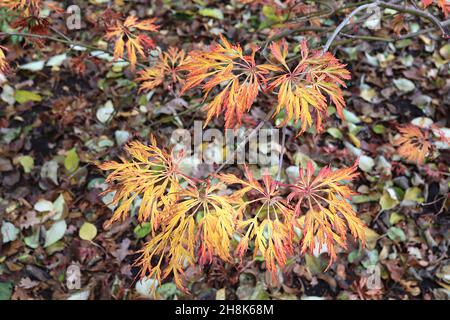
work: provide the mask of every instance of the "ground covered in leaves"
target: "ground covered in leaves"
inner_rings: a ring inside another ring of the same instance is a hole
[[[150,280],[138,281],[133,263],[137,257],[136,252],[149,237],[150,225],[137,223],[134,217],[105,229],[104,224],[112,216],[111,194],[101,194],[106,188],[104,173],[97,168],[98,163],[123,155],[123,145],[132,138],[147,142],[152,134],[163,145],[171,145],[170,136],[175,128],[192,128],[193,120],[204,120],[200,99],[187,95],[179,97],[160,87],[140,95],[132,72],[106,54],[84,53],[61,43],[49,42],[39,51],[18,36],[11,40],[24,45],[11,48],[7,56],[15,61],[14,73],[0,79],[1,94],[0,99],[0,299],[149,299]],[[436,34],[424,34],[413,38],[394,42],[364,41],[343,37],[334,48],[337,57],[346,64],[352,75],[345,93],[347,104],[344,120],[332,112],[325,124],[326,131],[318,136],[309,132],[297,138],[293,127],[289,127],[282,180],[287,181],[310,159],[319,167],[330,164],[334,167],[350,166],[360,156],[359,176],[351,185],[359,194],[351,201],[366,224],[367,247],[362,250],[356,246],[339,252],[337,261],[325,272],[329,260],[321,255],[295,255],[274,279],[257,256],[253,261],[251,253],[234,264],[215,260],[203,269],[190,268],[186,271],[190,293],[180,292],[170,280],[157,288],[158,297],[165,299],[390,299],[450,299],[450,289],[448,188],[449,184],[449,148],[438,144],[422,165],[411,164],[400,157],[393,143],[398,134],[398,124],[434,124],[442,128],[449,128],[450,82],[450,45]],[[132,12],[141,18],[156,17],[161,30],[155,40],[163,50],[171,46],[190,50],[212,42],[221,34],[245,47],[252,42],[267,50],[265,40],[277,34],[278,15],[270,8],[225,1],[155,1],[151,6],[144,1],[115,1],[114,8],[123,12]],[[89,41],[106,49],[107,43],[100,37],[101,24],[97,22],[106,7],[101,1],[89,1],[82,5],[83,29],[66,32],[67,36],[78,41]],[[259,98],[244,123],[249,127],[256,126],[275,102],[275,98]],[[382,36],[393,33],[398,24],[384,23],[378,32],[359,22],[345,32]],[[316,48],[327,35],[297,30],[286,35],[289,42],[296,43],[306,37]],[[200,177],[215,168],[202,166],[193,160],[188,166],[192,174]],[[334,26],[346,16],[342,13],[339,18],[323,18],[318,24]],[[416,18],[403,22],[408,30],[420,30]],[[211,120],[210,127],[223,128],[223,119]],[[0,25],[9,18],[4,11],[0,17]],[[228,173],[237,169],[229,166]]]

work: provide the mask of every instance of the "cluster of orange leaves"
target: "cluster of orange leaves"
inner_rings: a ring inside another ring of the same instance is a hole
[[[124,58],[125,50],[126,49],[128,58],[130,62],[132,70],[134,70],[137,62],[137,54],[144,58],[146,57],[146,49],[155,47],[153,40],[141,32],[144,31],[155,32],[159,29],[154,23],[156,19],[148,19],[139,21],[137,17],[133,16],[128,16],[123,22],[120,19],[116,20],[114,24],[108,28],[105,37],[108,40],[115,39],[114,50],[114,59]]]
[[[225,38],[221,36],[221,43],[215,43],[206,50],[191,52],[186,58],[183,51],[176,51],[172,49],[161,55],[159,60],[154,67],[148,68],[141,72],[138,80],[142,81],[141,90],[148,90],[162,84],[165,77],[170,76],[174,82],[184,83],[181,94],[195,87],[201,87],[205,101],[214,89],[214,98],[204,106],[207,113],[205,126],[209,123],[212,118],[225,114],[225,128],[239,127],[242,123],[243,117],[251,108],[260,91],[267,92],[275,92],[278,98],[278,103],[274,111],[274,116],[284,112],[284,120],[280,125],[285,125],[292,120],[295,124],[301,121],[301,133],[314,125],[319,133],[323,128],[322,124],[323,120],[327,115],[328,99],[336,106],[338,114],[342,117],[345,104],[341,87],[345,87],[344,81],[350,79],[350,74],[340,62],[330,53],[323,53],[319,51],[310,52],[305,41],[301,43],[301,56],[292,68],[288,60],[288,46],[284,41],[270,44],[270,50],[273,58],[269,63],[259,64],[255,62],[255,56],[259,49],[252,45],[250,54],[246,55],[239,44],[234,45],[229,43]],[[187,72],[184,79],[183,71]]]
[[[428,6],[432,5],[435,1],[439,7],[443,12],[446,17],[450,14],[450,2],[447,0],[421,0],[421,1],[425,8],[430,7]]]
[[[314,248],[326,246],[330,259],[330,265],[336,258],[335,244],[345,248],[348,230],[357,239],[364,241],[364,226],[349,203],[352,193],[342,182],[348,182],[356,177],[356,166],[334,171],[326,167],[315,176],[310,162],[304,174],[302,169],[298,181],[292,185],[283,185],[266,174],[258,181],[246,167],[244,179],[231,174],[221,174],[206,180],[198,180],[182,174],[173,155],[157,147],[156,142],[153,138],[149,147],[139,142],[132,142],[125,148],[131,159],[122,158],[120,162],[112,161],[99,165],[102,170],[111,170],[107,180],[111,187],[106,192],[116,192],[112,204],[117,206],[109,223],[128,217],[134,201],[140,198],[140,205],[137,215],[138,222],[151,222],[152,235],[140,252],[140,258],[136,263],[141,269],[141,276],[151,276],[160,282],[170,274],[179,288],[184,289],[184,272],[187,266],[210,263],[215,256],[225,261],[233,261],[233,251],[242,258],[251,244],[255,256],[260,254],[266,263],[266,268],[275,276],[278,267],[283,267],[289,257],[293,255],[295,246],[300,239],[294,228],[303,229],[301,252],[313,252]],[[285,198],[286,188],[290,190],[290,196]]]

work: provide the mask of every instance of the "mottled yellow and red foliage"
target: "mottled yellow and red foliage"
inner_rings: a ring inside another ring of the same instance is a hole
[[[141,32],[146,31],[154,32],[158,31],[158,27],[154,23],[156,19],[155,18],[138,21],[138,18],[134,16],[128,16],[124,22],[117,20],[113,26],[109,27],[105,36],[107,40],[115,39],[114,52],[114,59],[124,58],[125,49],[126,49],[128,58],[131,64],[131,67],[134,71],[137,61],[137,54],[145,58],[146,54],[145,50],[149,48],[153,48],[154,44],[153,40]]]
[[[312,163],[308,161],[306,169],[300,169],[298,181],[291,187],[292,192],[288,195],[288,201],[295,203],[295,214],[299,216],[306,212],[304,222],[302,227],[303,237],[301,249],[302,254],[308,250],[311,254],[315,249],[320,250],[325,248],[330,257],[330,265],[336,258],[335,243],[343,248],[347,248],[346,242],[349,231],[355,239],[360,239],[364,246],[365,238],[364,224],[357,216],[351,204],[348,202],[354,193],[345,183],[354,179],[357,175],[357,162],[351,167],[340,169],[334,171],[329,167],[322,168],[317,175],[314,175],[314,167]]]

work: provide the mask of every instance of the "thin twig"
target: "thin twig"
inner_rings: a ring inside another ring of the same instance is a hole
[[[284,155],[286,139],[286,126],[283,126],[282,131],[282,141],[280,154],[278,166],[277,173],[276,181],[280,181],[281,176],[281,172],[283,164]]]
[[[363,5],[356,8],[343,20],[328,39],[322,51],[322,53],[324,53],[328,51],[331,45],[335,39],[344,27],[348,24],[352,17],[358,13],[359,12],[365,10],[369,8],[374,8],[378,6],[378,1],[376,1],[376,2]]]
[[[377,1],[378,5],[383,8],[387,8],[395,10],[399,12],[407,13],[413,15],[422,17],[429,20],[430,21],[440,30],[443,36],[443,37],[447,37],[448,35],[446,30],[441,21],[427,11],[422,10],[409,6],[402,6],[394,3],[390,3],[382,1]]]

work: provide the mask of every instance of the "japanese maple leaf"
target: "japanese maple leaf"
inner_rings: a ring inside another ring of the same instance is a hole
[[[295,184],[290,186],[291,192],[288,197],[288,202],[295,202],[295,212],[297,216],[301,215],[305,210],[306,212],[302,229],[303,233],[303,237],[301,249],[302,253],[308,251],[312,254],[317,245],[319,249],[325,246],[330,257],[330,265],[336,258],[335,243],[344,248],[347,248],[346,242],[348,231],[357,239],[361,239],[364,246],[365,238],[365,234],[363,222],[357,216],[351,205],[348,201],[354,193],[348,186],[342,183],[350,181],[356,177],[357,162],[351,167],[341,169],[334,171],[329,167],[323,167],[315,177],[313,164],[309,160],[305,170],[299,169],[299,177]]]
[[[124,58],[124,51],[127,50],[127,56],[130,61],[132,70],[134,70],[137,62],[137,54],[144,58],[146,57],[145,50],[146,49],[154,47],[154,43],[153,40],[144,34],[137,32],[142,31],[149,31],[156,32],[159,28],[154,24],[155,18],[138,21],[138,18],[134,16],[128,16],[124,22],[117,20],[113,26],[109,27],[105,36],[107,40],[115,39],[114,57],[115,59]]]
[[[139,76],[136,80],[142,82],[140,86],[140,91],[147,91],[164,84],[167,79],[170,84],[181,83],[185,83],[180,69],[187,63],[188,59],[184,51],[173,47],[170,47],[167,52],[161,53],[160,54],[154,66],[145,69],[139,72]]]
[[[190,179],[181,173],[178,167],[178,162],[174,160],[173,156],[165,151],[157,147],[156,140],[152,138],[151,145],[147,146],[137,141],[129,143],[125,148],[131,159],[122,158],[121,162],[111,161],[100,164],[99,168],[103,170],[112,170],[105,181],[112,184],[106,192],[115,192],[114,198],[111,204],[118,206],[108,224],[118,220],[123,220],[128,216],[132,203],[138,196],[142,197],[138,214],[138,220],[142,222],[150,220],[154,229],[158,227],[162,217],[159,214],[164,207],[170,205],[176,199],[175,192],[180,189],[179,183],[183,180],[190,181]]]
[[[286,202],[282,195],[277,182],[272,179],[269,175],[264,175],[261,182],[255,179],[249,168],[245,167],[245,179],[241,179],[232,174],[225,174],[219,175],[219,179],[229,185],[238,184],[242,187],[233,193],[231,197],[233,203],[238,205],[238,215],[237,228],[242,234],[237,250],[238,256],[242,257],[247,250],[249,241],[254,241],[255,248],[254,253],[255,257],[260,252],[263,256],[269,271],[275,276],[277,263],[281,268],[285,265],[288,256],[292,254],[293,250],[292,242],[294,234],[294,227],[296,223],[293,210]]]
[[[408,125],[403,127],[399,127],[400,137],[395,140],[394,144],[398,147],[397,151],[399,155],[400,155],[409,161],[418,164],[423,164],[431,146],[429,140],[429,135],[421,130],[416,126],[412,125]]]
[[[197,262],[202,264],[211,262],[214,255],[226,261],[231,259],[230,252],[230,243],[235,227],[234,219],[235,214],[228,198],[217,194],[218,188],[224,187],[222,183],[214,184],[199,182],[199,184],[187,187],[176,192],[177,201],[163,212],[163,223],[157,233],[144,247],[141,251],[141,256],[136,265],[141,268],[141,276],[155,277],[160,282],[170,274],[173,275],[175,284],[181,289],[185,290],[184,281],[184,270],[187,265],[195,266]]]
[[[277,89],[278,102],[274,116],[285,111],[284,121],[279,125],[284,127],[291,119],[295,123],[301,121],[301,133],[307,130],[313,123],[313,113],[315,116],[315,124],[319,133],[322,129],[322,119],[328,115],[327,106],[328,108],[327,96],[335,106],[339,115],[343,118],[343,110],[345,103],[340,86],[345,87],[344,80],[350,79],[350,73],[345,69],[345,65],[341,64],[331,53],[323,53],[319,51],[310,53],[305,40],[301,44],[301,58],[294,68],[290,67],[286,59],[288,55],[288,47],[285,41],[280,42],[275,42],[270,45],[271,52],[276,61],[282,66],[278,68],[278,74],[270,79],[269,90]]]
[[[255,54],[259,49],[253,45],[251,54],[245,56],[239,44],[235,45],[231,45],[222,35],[220,38],[222,43],[217,43],[213,45],[206,51],[195,51],[190,54],[190,60],[180,69],[188,71],[186,82],[182,90],[182,93],[190,89],[202,85],[205,100],[215,87],[219,91],[215,96],[205,107],[207,113],[206,126],[213,117],[217,117],[225,112],[225,128],[233,128],[241,125],[244,113],[249,111],[258,94],[259,87],[265,80],[264,76],[274,69],[272,65],[264,64],[258,65],[255,61]]]

